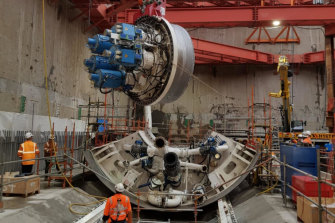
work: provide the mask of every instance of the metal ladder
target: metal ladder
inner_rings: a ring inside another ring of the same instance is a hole
[[[278,150],[278,151],[280,150],[280,146],[279,131],[279,127],[274,125],[272,131],[272,150]]]

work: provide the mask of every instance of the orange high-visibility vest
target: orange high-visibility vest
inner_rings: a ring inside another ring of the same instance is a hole
[[[116,194],[108,199],[107,200],[106,205],[104,211],[104,215],[109,217],[108,223],[110,223],[112,218],[115,221],[121,221],[126,220],[128,213],[131,212],[131,206],[130,201],[128,196],[121,194]]]
[[[26,141],[20,145],[20,147],[18,151],[18,156],[22,158],[22,165],[33,165],[35,162],[35,160],[27,161],[23,161],[29,159],[34,159],[36,154],[39,154],[39,150],[36,143],[35,143],[30,140],[28,140]]]
[[[312,145],[312,142],[310,137],[308,137],[304,139],[303,142],[303,143]]]

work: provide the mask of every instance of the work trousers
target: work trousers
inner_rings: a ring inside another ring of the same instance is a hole
[[[126,220],[119,221],[115,221],[111,219],[111,223],[127,223]]]
[[[33,165],[22,165],[22,174],[28,175],[33,173],[32,172]]]
[[[49,171],[50,159],[45,159],[45,174],[49,173]],[[56,167],[57,171],[61,171],[60,170],[58,166],[57,164]]]

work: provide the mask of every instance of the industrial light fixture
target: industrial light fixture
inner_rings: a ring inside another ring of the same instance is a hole
[[[278,20],[274,20],[272,24],[274,25],[272,26],[279,26],[280,25],[280,21]]]
[[[215,157],[216,160],[219,160],[221,158],[221,154],[217,153],[216,153],[214,157]]]

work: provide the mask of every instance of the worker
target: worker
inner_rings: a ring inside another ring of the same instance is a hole
[[[105,223],[108,219],[108,223],[132,223],[132,211],[129,197],[121,193],[125,191],[124,185],[121,183],[117,183],[115,187],[116,194],[107,199],[106,204],[104,211],[104,215],[102,219]]]
[[[294,138],[291,138],[291,143],[296,144],[298,143],[298,140]]]
[[[27,132],[25,135],[26,141],[20,145],[18,152],[18,155],[21,159],[22,157],[22,172],[20,176],[32,175],[32,169],[35,162],[35,160],[30,160],[28,159],[35,159],[36,155],[40,154],[39,153],[39,150],[36,143],[32,141],[33,137],[33,135],[31,132]],[[30,161],[24,161],[27,160],[28,160]]]
[[[51,158],[50,157],[55,155],[55,151],[56,153],[58,150],[57,144],[58,143],[54,142],[55,137],[51,134],[50,134],[47,141],[44,146],[44,157],[46,158],[45,161],[45,174],[48,174],[49,172],[49,166],[51,162]],[[59,171],[60,171],[58,165],[56,165],[56,169]]]
[[[301,134],[298,135],[298,141],[297,139],[298,143],[298,144],[302,144],[303,142],[303,135]]]
[[[304,136],[303,144],[307,144],[311,146],[313,145],[311,139],[311,132],[309,131],[305,131],[307,132],[303,132],[303,138]]]

